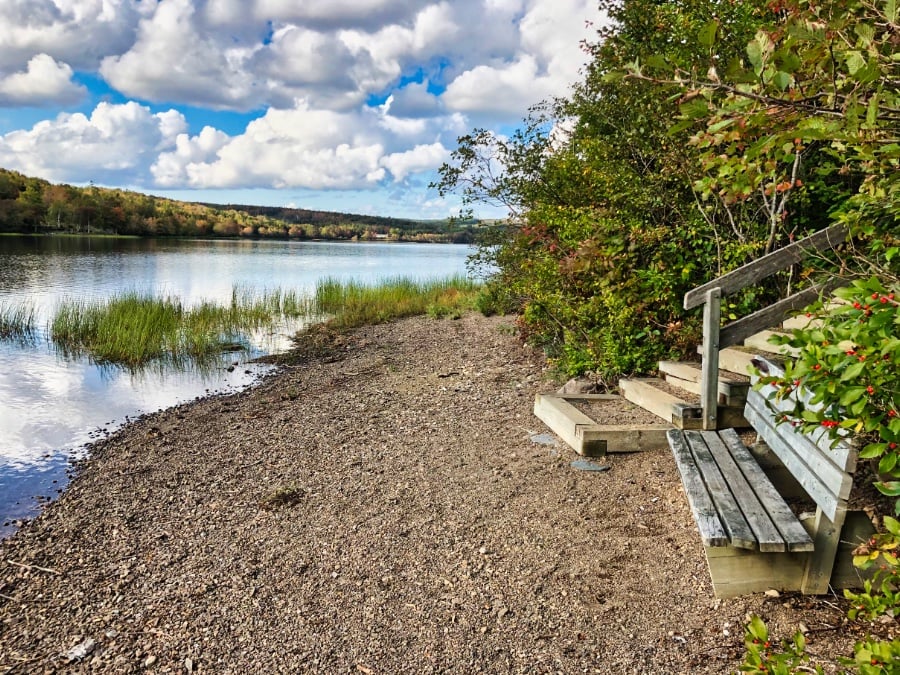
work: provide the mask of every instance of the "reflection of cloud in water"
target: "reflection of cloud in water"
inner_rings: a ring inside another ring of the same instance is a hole
[[[0,428],[3,432],[0,447],[0,464],[40,464],[48,453],[80,446],[90,441],[92,431],[102,427],[115,428],[127,417],[160,409],[212,392],[237,390],[252,382],[263,369],[254,365],[242,365],[228,372],[227,361],[205,373],[196,371],[180,372],[163,369],[131,373],[121,368],[94,366],[85,360],[65,361],[36,348],[28,359],[28,368],[10,378],[8,361],[0,351],[0,367],[6,372],[0,378]]]

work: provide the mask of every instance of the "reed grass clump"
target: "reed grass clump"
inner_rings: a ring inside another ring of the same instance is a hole
[[[426,314],[437,317],[446,316],[458,316],[462,311],[473,308],[481,285],[477,282],[460,275],[441,279],[421,281],[400,277],[386,280],[373,285],[367,285],[354,281],[341,281],[334,279],[325,279],[317,285],[314,305],[318,313],[331,316],[328,323],[339,328],[348,328],[369,324],[374,324],[408,316]]]
[[[234,288],[229,304],[206,302],[186,308],[179,299],[128,292],[105,300],[66,300],[58,306],[50,324],[50,338],[61,351],[70,354],[88,354],[94,361],[136,368],[152,362],[180,363],[189,360],[202,365],[235,345],[246,345],[249,332],[273,327],[288,320],[308,323],[325,319],[335,328],[349,328],[417,314],[428,314],[435,317],[459,316],[461,312],[474,306],[480,285],[462,276],[424,282],[397,277],[374,285],[328,279],[319,283],[314,293],[309,295],[279,289],[256,292]]]
[[[7,339],[26,339],[33,336],[36,328],[34,307],[24,303],[10,304],[0,303],[0,338]]]

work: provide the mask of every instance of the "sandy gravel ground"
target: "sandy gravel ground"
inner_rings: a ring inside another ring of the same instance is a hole
[[[508,319],[471,315],[457,321],[416,318],[331,339],[246,393],[204,400],[145,417],[100,443],[62,498],[0,547],[0,674],[65,672],[248,673],[717,673],[735,671],[742,653],[742,623],[749,612],[760,614],[783,637],[805,625],[812,654],[848,653],[858,629],[842,623],[846,607],[837,597],[757,596],[717,602],[713,596],[700,543],[669,450],[609,456],[607,473],[576,471],[571,449],[534,443],[532,434],[547,431],[531,413],[535,392],[553,390],[540,357],[519,343]]]

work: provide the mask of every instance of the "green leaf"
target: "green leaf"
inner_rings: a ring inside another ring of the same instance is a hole
[[[755,638],[761,642],[765,642],[768,638],[768,630],[764,621],[758,615],[753,615],[747,627],[747,630],[753,638]]]
[[[865,368],[865,362],[859,361],[852,364],[842,373],[840,380],[844,382],[858,378]]]
[[[887,448],[887,443],[873,443],[865,446],[859,453],[859,458],[864,459],[870,459],[880,457]]]
[[[727,119],[721,120],[713,124],[708,127],[708,131],[711,133],[715,133],[721,130],[733,125],[735,123],[735,119],[729,118]]]
[[[889,516],[883,516],[883,523],[885,528],[892,534],[896,536],[900,536],[900,521],[897,520]]]
[[[887,0],[885,3],[884,11],[886,19],[892,24],[896,24],[898,19],[897,3],[896,0]]]
[[[772,81],[775,86],[782,91],[786,90],[790,87],[792,80],[791,76],[787,73],[782,71],[777,71],[772,80]]]
[[[875,38],[875,31],[874,27],[868,24],[859,23],[854,27],[854,31],[860,39],[863,47],[868,47]]]
[[[840,398],[840,406],[848,406],[861,398],[866,391],[866,388],[862,386],[855,386],[853,387],[848,387],[843,393]]]
[[[668,64],[664,56],[657,54],[655,54],[647,58],[646,65],[658,69],[664,69],[668,68]]]
[[[874,126],[877,121],[879,107],[878,94],[871,96],[867,109],[866,120],[867,125]]]
[[[845,58],[848,70],[851,75],[855,75],[866,66],[866,59],[859,51],[849,51]]]
[[[875,482],[874,485],[881,493],[887,496],[894,497],[900,496],[900,482],[896,481],[886,481],[884,482]]]
[[[756,73],[759,74],[762,69],[762,57],[763,51],[762,47],[756,39],[747,44],[746,50],[748,58]]]
[[[898,457],[896,453],[891,453],[882,457],[879,463],[878,472],[883,475],[890,474],[896,466]],[[884,524],[887,528],[887,523]],[[892,533],[897,534],[897,531]]]
[[[717,20],[711,20],[702,27],[698,33],[698,40],[700,44],[706,47],[711,47],[715,44],[719,24]]]

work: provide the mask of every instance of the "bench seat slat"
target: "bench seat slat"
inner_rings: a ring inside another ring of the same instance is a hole
[[[737,465],[748,481],[752,485],[759,500],[783,538],[790,552],[808,552],[814,550],[813,540],[751,454],[741,441],[735,429],[724,429],[719,435]]]
[[[729,539],[723,527],[711,498],[705,487],[692,455],[681,430],[672,429],[667,432],[667,437],[680,473],[685,492],[704,545],[708,547],[723,547],[728,545]]]
[[[715,461],[713,456],[700,434],[685,432],[685,437],[724,527],[728,534],[731,545],[737,548],[753,550],[757,549],[757,541],[750,526],[741,511],[727,483]]]
[[[704,442],[708,448],[728,485],[741,511],[754,534],[761,552],[784,552],[787,544],[757,495],[757,486],[747,479],[752,478],[757,481],[769,482],[763,474],[752,474],[748,478],[741,470],[718,433],[714,431],[703,432],[685,432],[689,437],[689,442],[693,445],[692,437],[699,436],[697,442]]]

